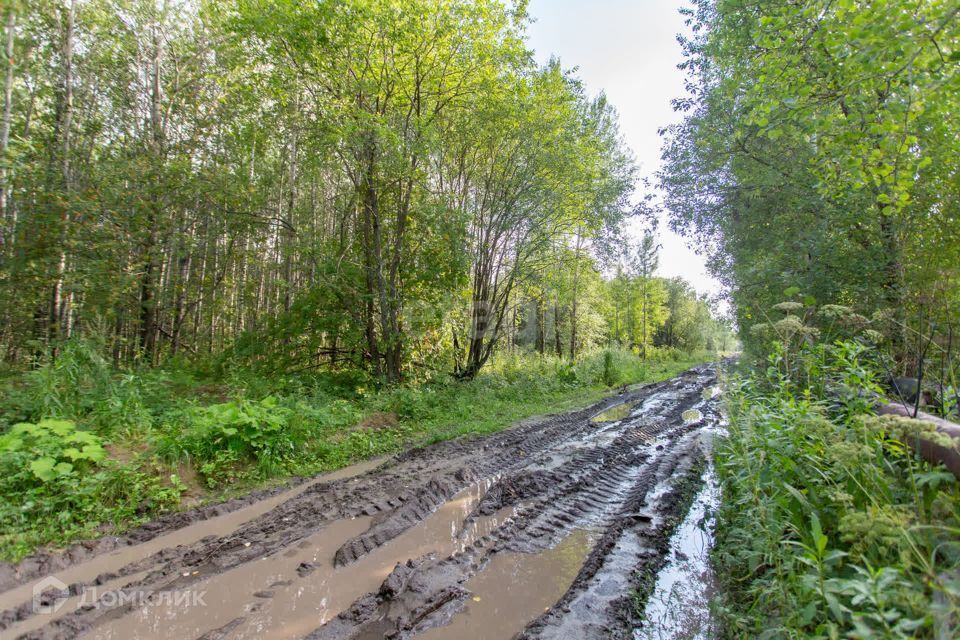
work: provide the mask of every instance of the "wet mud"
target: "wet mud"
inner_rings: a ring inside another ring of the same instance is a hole
[[[714,514],[720,503],[720,490],[719,483],[711,465],[701,479],[703,487],[694,499],[692,506],[671,539],[668,564],[659,572],[653,591],[647,601],[640,625],[634,632],[634,640],[706,640],[717,636],[716,625],[710,614],[710,603],[716,592],[717,585],[708,556],[712,548],[715,522]]]
[[[216,513],[200,510],[161,520],[121,540],[80,545],[88,552],[37,556],[0,575],[0,638],[96,638],[131,640],[151,638],[300,638],[340,640],[378,638],[587,638],[630,637],[643,609],[635,594],[655,593],[656,575],[671,562],[671,538],[686,514],[692,483],[700,479],[704,435],[717,420],[714,365],[704,365],[666,382],[630,390],[581,410],[527,420],[499,433],[420,448],[337,475],[304,480],[295,487],[250,495]],[[62,581],[43,588],[40,604],[58,607],[55,613],[38,612],[33,594],[37,579],[48,574]]]

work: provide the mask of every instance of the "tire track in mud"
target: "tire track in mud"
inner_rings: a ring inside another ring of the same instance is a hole
[[[470,610],[472,579],[492,567],[498,554],[518,554],[521,559],[551,552],[586,531],[593,542],[574,553],[582,566],[558,603],[544,617],[542,603],[522,621],[535,620],[526,633],[528,637],[572,637],[553,634],[580,593],[589,592],[591,579],[609,569],[604,562],[627,533],[656,531],[668,517],[671,479],[682,475],[699,455],[698,430],[711,419],[710,403],[700,396],[715,380],[715,367],[706,364],[671,380],[623,393],[579,411],[527,420],[499,433],[409,450],[373,472],[354,478],[312,484],[225,535],[213,535],[140,557],[117,570],[70,586],[74,595],[101,584],[114,589],[95,601],[25,633],[24,638],[211,638],[270,637],[351,638],[412,637],[423,631],[444,638],[442,625]],[[216,605],[189,609],[158,606],[151,600],[215,586],[225,592]],[[0,613],[0,635],[16,638],[24,620],[37,627],[30,601]],[[634,403],[630,417],[608,423],[591,422],[596,414],[624,402]],[[683,421],[684,410],[701,407],[708,416],[699,422]],[[602,607],[607,621],[624,619],[612,600]],[[179,624],[176,636],[169,635],[171,620]]]
[[[628,635],[634,606],[630,596],[636,567],[654,573],[663,565],[659,561],[640,568],[644,560],[665,559],[670,533],[682,514],[682,493],[678,484],[688,482],[702,457],[698,431],[705,423],[705,418],[690,424],[681,420],[655,422],[649,426],[628,427],[609,444],[575,454],[568,463],[557,468],[555,475],[522,470],[496,483],[474,512],[478,514],[513,504],[521,505],[515,518],[458,554],[442,559],[422,558],[397,567],[378,592],[366,595],[340,616],[307,636],[311,640],[326,640],[421,637],[425,639],[514,637],[532,619],[522,638],[604,638]],[[547,553],[583,530],[595,532],[598,543],[582,550],[580,571],[546,614],[535,620],[543,611],[540,598],[530,596],[530,589],[541,589],[559,574],[549,569],[532,573],[520,590],[515,588],[518,557]],[[467,624],[456,624],[474,608],[473,600],[498,602],[488,611],[494,613],[525,608],[524,624],[496,635],[496,622],[479,610]],[[502,553],[513,557],[498,568],[502,573],[484,593],[470,590],[477,576],[491,570]],[[705,408],[698,389],[680,396],[663,409],[680,416],[685,408]],[[627,547],[633,555],[625,559],[617,548],[626,535],[635,537]],[[571,604],[587,605],[589,617],[571,608]],[[611,586],[608,573],[621,579]]]

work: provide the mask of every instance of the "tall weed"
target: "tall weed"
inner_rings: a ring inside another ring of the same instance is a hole
[[[937,638],[938,624],[960,613],[960,538],[960,487],[951,473],[920,460],[908,445],[920,438],[939,438],[927,423],[869,414],[879,372],[871,362],[873,354],[865,344],[845,340],[823,346],[804,341],[797,345],[775,344],[767,360],[767,369],[728,381],[729,434],[716,446],[716,461],[723,488],[714,558],[724,589],[717,606],[728,637],[789,638]]]

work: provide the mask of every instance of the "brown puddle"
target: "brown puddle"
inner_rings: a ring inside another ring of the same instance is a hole
[[[591,421],[595,423],[610,422],[621,420],[629,416],[635,403],[629,402],[625,402],[614,406],[594,416]]]
[[[331,564],[334,553],[344,542],[366,530],[373,518],[363,517],[333,522],[308,539],[310,546],[293,557],[285,556],[282,551],[242,565],[194,584],[183,592],[196,594],[200,599],[196,601],[172,599],[149,605],[95,628],[85,637],[115,640],[195,638],[208,631],[222,627],[239,616],[246,614],[255,592],[271,589],[270,584],[284,580],[297,580],[296,569],[300,562],[315,561],[322,563],[324,567]]]
[[[19,623],[14,624],[0,634],[0,638],[15,638],[35,630],[76,610],[85,605],[94,603],[100,595],[121,588],[125,585],[143,578],[148,574],[150,570],[146,570],[127,576],[115,578],[99,586],[89,588],[79,595],[70,597],[57,604],[57,609],[51,613],[34,615]]]
[[[417,635],[418,640],[504,640],[512,638],[528,624],[556,603],[570,587],[595,543],[595,534],[578,528],[556,546],[540,554],[503,553],[495,554],[484,570],[466,582],[465,587],[472,594],[464,610],[455,616],[448,625],[432,629]]]
[[[387,458],[379,457],[320,476],[274,496],[225,514],[194,523],[142,543],[121,548],[52,574],[66,584],[91,582],[98,576],[105,573],[115,573],[127,565],[148,557],[164,549],[192,543],[211,535],[222,537],[235,531],[244,524],[266,513],[282,503],[299,495],[314,485],[358,476],[380,466]],[[11,609],[32,599],[35,580],[0,594],[0,610]],[[14,637],[74,610],[69,601],[54,615],[35,616],[38,620],[29,619],[23,623],[11,626],[4,633]],[[133,581],[137,576],[127,576],[113,580],[101,590],[126,584]]]
[[[226,635],[230,638],[301,638],[349,607],[359,597],[378,588],[397,563],[432,553],[442,557],[464,549],[476,539],[491,532],[513,513],[513,508],[486,518],[477,518],[464,529],[463,522],[494,481],[486,480],[458,493],[417,526],[345,567],[335,568],[332,563],[335,552],[343,543],[366,530],[372,518],[336,521],[294,547],[279,551],[263,560],[250,562],[194,585],[192,590],[204,593],[202,607],[151,605],[94,629],[88,637],[115,640],[143,640],[149,638],[195,638],[211,630],[220,628],[242,616],[247,618]],[[295,570],[301,562],[313,562],[317,567],[301,579]],[[256,598],[253,593],[271,591],[270,597]]]

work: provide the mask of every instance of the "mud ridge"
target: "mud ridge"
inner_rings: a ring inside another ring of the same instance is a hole
[[[334,566],[343,567],[398,536],[421,521],[474,478],[469,469],[459,469],[449,477],[431,479],[424,488],[418,491],[415,497],[406,500],[404,504],[370,527],[367,532],[350,540],[339,548],[335,555]]]
[[[451,535],[464,537],[451,556],[429,553],[419,558],[397,557],[394,571],[383,580],[391,562],[376,578],[379,587],[330,613],[329,622],[311,624],[310,638],[404,638],[439,631],[473,603],[468,581],[484,572],[500,554],[542,554],[578,531],[590,530],[598,540],[561,602],[571,601],[599,570],[624,533],[650,526],[668,510],[670,492],[663,489],[693,458],[699,429],[712,419],[711,404],[701,399],[702,390],[716,380],[715,366],[705,364],[670,380],[612,396],[581,410],[525,420],[504,431],[409,450],[362,476],[313,484],[226,534],[213,535],[140,557],[114,571],[71,585],[71,594],[101,584],[120,594],[173,594],[201,588],[208,579],[229,585],[238,571],[255,577],[263,571],[264,584],[227,601],[215,620],[202,612],[187,613],[193,638],[234,638],[272,606],[265,594],[284,596],[313,578],[314,571],[355,571],[377,549],[377,564],[390,559],[393,539],[416,537],[420,525],[467,488],[481,486],[459,514]],[[61,614],[19,637],[40,639],[97,636],[133,615],[133,604],[111,606],[102,596],[100,602]],[[32,620],[31,602],[0,612],[0,629],[15,635]],[[632,404],[630,415],[613,423],[592,423],[592,416],[624,401]],[[278,562],[322,538],[329,541],[330,555]],[[145,627],[142,635],[128,623],[122,628],[134,638],[163,637]],[[705,414],[701,422],[683,421],[683,411],[700,408]],[[240,500],[237,507],[260,500],[256,492]],[[482,529],[466,537],[471,523],[486,521]],[[509,509],[511,517],[490,520],[491,515]],[[286,574],[273,576],[269,568],[284,565]],[[166,523],[146,529],[160,536]],[[543,613],[543,605],[515,630]],[[340,538],[327,536],[328,527],[342,532]],[[280,488],[261,494],[271,497],[288,488]]]
[[[703,455],[698,446],[671,457],[666,468],[675,474],[666,485],[654,509],[629,513],[632,508],[641,509],[647,506],[645,497],[625,505],[625,513],[608,529],[587,560],[571,587],[556,605],[530,624],[519,637],[523,640],[562,639],[574,637],[586,639],[626,639],[632,637],[632,629],[640,623],[637,612],[642,611],[659,571],[667,564],[670,538],[686,512],[702,473]],[[634,536],[634,544],[624,552],[621,545],[626,536]],[[610,581],[604,573],[614,573],[618,580]],[[628,555],[628,563],[623,563],[617,555]]]
[[[704,423],[687,424],[679,416],[691,407],[705,408],[700,396],[703,387],[680,383],[674,397],[657,405],[655,415],[627,421],[591,440],[596,445],[588,448],[573,447],[568,459],[551,469],[536,468],[541,456],[531,456],[529,463],[503,475],[479,502],[467,519],[488,515],[508,506],[518,508],[515,517],[460,552],[445,558],[425,557],[397,566],[378,591],[366,594],[341,614],[306,637],[312,640],[334,640],[375,638],[412,638],[432,630],[439,631],[468,606],[471,594],[465,585],[489,566],[493,558],[502,553],[538,553],[553,546],[577,528],[591,527],[604,532],[567,592],[553,608],[530,625],[525,637],[539,637],[565,615],[565,606],[588,587],[614,546],[626,531],[641,530],[649,540],[647,552],[651,558],[665,554],[660,541],[668,543],[671,524],[682,510],[673,487],[702,458],[697,431]],[[623,624],[622,601],[604,615],[610,620]],[[703,385],[714,380],[710,374],[697,380]]]

